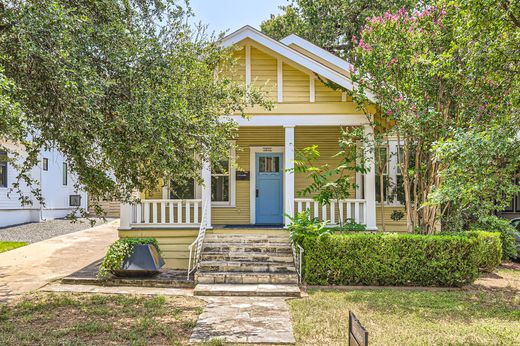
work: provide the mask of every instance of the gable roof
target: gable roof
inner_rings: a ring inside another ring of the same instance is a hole
[[[348,71],[350,64],[344,60],[305,40],[293,34],[281,41],[277,41],[266,35],[253,27],[247,25],[222,38],[220,42],[224,47],[229,47],[245,39],[250,39],[268,48],[278,54],[310,70],[332,82],[352,91],[354,89],[354,85],[350,78],[298,51],[288,46],[285,42],[291,42],[312,53],[319,56],[333,65]],[[368,97],[370,101],[374,101],[373,95],[369,92]],[[316,54],[312,51],[320,53]]]
[[[250,26],[246,25],[238,30],[226,36],[221,40],[221,44],[225,47],[231,46],[247,38],[253,40],[292,61],[312,71],[349,90],[353,90],[353,85],[350,79],[326,66],[312,59],[282,43],[273,39]]]
[[[280,42],[288,46],[295,45],[309,52],[346,71],[350,71],[353,66],[347,61],[342,59],[326,50],[295,34],[292,34],[280,40]]]

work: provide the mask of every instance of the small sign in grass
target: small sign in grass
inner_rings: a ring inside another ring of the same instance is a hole
[[[3,252],[7,251],[20,247],[24,246],[28,244],[27,242],[4,242],[0,241],[0,253]]]

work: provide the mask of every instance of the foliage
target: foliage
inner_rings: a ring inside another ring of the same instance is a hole
[[[220,115],[237,114],[245,115],[246,107],[255,104],[270,106],[258,90],[245,88],[222,72],[234,67],[231,51],[220,46],[217,37],[207,36],[201,27],[194,28],[190,23],[191,15],[180,0],[110,0],[73,2],[62,0],[38,1],[11,0],[0,4],[0,139],[23,144],[27,154],[18,178],[29,183],[28,171],[39,162],[38,154],[41,149],[55,148],[65,155],[71,169],[80,179],[76,187],[83,187],[90,195],[103,200],[134,201],[133,191],[151,190],[156,187],[159,179],[185,181],[191,178],[200,179],[201,159],[217,162],[229,153],[229,140],[237,124],[218,120]]]
[[[514,227],[510,225],[509,221],[495,216],[490,216],[481,219],[471,227],[476,230],[480,230],[491,232],[496,232],[500,233],[500,237],[502,246],[502,260],[510,260],[516,258],[518,254],[516,246],[516,240],[515,235],[517,232]]]
[[[348,219],[347,222],[342,223],[342,225],[334,227],[331,229],[335,232],[342,232],[340,233],[349,232],[362,232],[366,231],[366,226],[363,224],[358,223],[353,219]]]
[[[320,222],[318,218],[312,218],[311,213],[309,209],[298,213],[293,217],[286,215],[290,220],[288,227],[290,234],[291,240],[293,244],[301,244],[305,238],[310,237],[320,237],[326,234],[330,234],[332,230],[326,227],[328,222],[326,221],[322,221]]]
[[[390,216],[393,221],[399,221],[405,216],[403,212],[400,210],[393,210],[391,216]]]
[[[281,6],[283,13],[279,15],[273,15],[261,24],[261,30],[268,35],[278,40],[292,34],[296,34],[325,49],[345,57],[352,47],[351,37],[359,35],[367,17],[371,17],[389,10],[397,10],[402,7],[411,8],[418,1],[408,0],[353,0],[349,1],[339,0],[292,0],[288,6]]]
[[[402,173],[406,204],[407,227],[410,232],[417,228],[426,233],[435,233],[437,221],[452,222],[446,215],[460,215],[464,224],[468,218],[474,218],[481,204],[488,211],[497,179],[512,180],[511,168],[519,156],[505,158],[504,151],[515,146],[518,153],[518,143],[512,135],[520,131],[518,60],[519,44],[517,12],[519,3],[495,0],[450,1],[440,0],[421,4],[411,11],[403,9],[393,13],[389,11],[368,20],[359,37],[354,37],[353,59],[358,67],[352,71],[352,77],[357,86],[354,98],[359,105],[366,105],[369,93],[377,100],[381,116],[376,125],[394,124],[387,133],[396,136],[403,145],[398,147],[398,160]],[[491,145],[490,152],[475,162],[469,161],[487,143]],[[483,188],[481,193],[471,194],[471,183]],[[489,179],[489,175],[499,172],[498,177]],[[468,175],[464,177],[457,177],[460,172]],[[469,213],[457,214],[458,209]],[[484,166],[484,172],[476,172]]]
[[[294,164],[293,172],[306,174],[311,183],[301,191],[298,191],[298,195],[303,196],[312,195],[314,200],[322,204],[330,204],[331,200],[338,202],[342,199],[346,199],[350,197],[352,191],[356,189],[357,185],[352,180],[355,172],[366,173],[365,162],[359,158],[356,140],[364,138],[361,128],[343,129],[339,141],[339,152],[333,156],[339,159],[339,164],[335,167],[331,167],[327,164],[319,165],[319,160],[321,156],[317,144],[296,152]],[[345,220],[340,220],[341,225]],[[339,203],[336,204],[339,209]]]
[[[346,235],[333,235],[317,238],[306,238],[302,244],[305,250],[304,267],[304,278],[308,285],[382,285],[431,286],[461,286],[472,282],[478,277],[478,263],[477,240],[468,237],[401,234],[376,234],[361,233]]]
[[[121,238],[114,242],[109,248],[99,269],[98,278],[104,279],[108,278],[109,274],[121,269],[125,259],[129,257],[133,254],[134,248],[137,245],[144,245],[149,244],[154,245],[160,253],[160,249],[157,240],[154,238]]]
[[[501,264],[502,256],[502,243],[500,237],[502,233],[496,232],[474,231],[466,232],[469,237],[473,237],[477,239],[478,245],[478,263],[479,269],[486,271],[491,272],[497,268]]]
[[[458,131],[451,138],[439,140],[433,147],[435,158],[438,162],[449,163],[438,173],[442,183],[437,190],[433,191],[429,196],[432,203],[450,207],[445,215],[446,226],[459,229],[467,225],[461,223],[471,223],[487,217],[497,210],[502,210],[509,206],[511,199],[520,192],[520,186],[515,183],[514,177],[520,166],[520,137],[517,137],[516,127],[508,124],[500,124],[486,129]]]

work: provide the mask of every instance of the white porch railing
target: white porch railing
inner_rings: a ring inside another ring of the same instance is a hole
[[[187,227],[185,226],[198,227],[200,224],[200,220],[202,200],[198,199],[186,200],[166,200],[144,200],[140,203],[132,206],[131,223],[131,227],[142,226],[162,226]]]
[[[188,246],[189,252],[188,265],[187,276],[187,280],[189,280],[191,274],[198,269],[202,251],[202,247],[204,242],[205,235],[207,227],[207,211],[208,209],[206,204],[204,204],[202,210],[202,217],[197,238]]]
[[[340,220],[345,221],[352,220],[358,223],[366,225],[367,222],[366,217],[366,201],[363,199],[348,199],[337,201],[331,201],[329,205],[319,203],[311,198],[295,198],[294,202],[296,206],[295,210],[299,213],[305,210],[309,209],[311,213],[311,217],[317,218],[321,221],[328,220],[331,225],[339,225]]]

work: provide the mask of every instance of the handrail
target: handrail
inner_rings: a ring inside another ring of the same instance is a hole
[[[298,244],[292,243],[293,259],[294,257],[295,267],[297,272],[299,285],[303,282],[303,274],[302,270],[303,258],[304,249]],[[299,251],[297,253],[296,248],[297,247]]]
[[[207,203],[203,203],[202,210],[201,222],[199,230],[197,237],[189,246],[189,256],[187,276],[187,280],[189,280],[191,273],[195,271],[198,267],[200,260],[202,250],[202,246],[204,241],[207,225]]]

